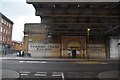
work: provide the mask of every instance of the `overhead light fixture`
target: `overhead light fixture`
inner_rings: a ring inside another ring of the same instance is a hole
[[[56,7],[55,3],[54,5],[54,9]]]
[[[110,7],[108,6],[108,5],[104,7],[106,8]]]
[[[90,5],[91,9],[93,6],[94,5]]]
[[[48,34],[48,38],[51,38],[53,36],[49,35]]]
[[[78,5],[78,9],[80,7],[79,3]]]
[[[89,31],[90,31],[90,28],[86,29]]]

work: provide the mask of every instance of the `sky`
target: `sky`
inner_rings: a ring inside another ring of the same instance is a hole
[[[6,17],[12,21],[13,21],[14,25],[13,25],[12,40],[17,41],[21,41],[23,40],[24,32],[23,34],[24,28],[24,24],[27,23],[40,23],[40,18],[39,16],[35,16],[35,10],[32,4],[28,4],[27,5],[26,0],[0,0],[0,12],[6,16]]]

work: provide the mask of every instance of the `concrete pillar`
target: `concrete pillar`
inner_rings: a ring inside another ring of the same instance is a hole
[[[110,42],[110,58],[113,58],[118,59],[119,57],[119,53],[120,55],[119,50],[119,45],[118,44],[120,39],[117,37],[111,37]]]
[[[105,42],[107,43],[105,43],[106,47],[105,45],[106,49],[105,48],[106,52],[105,50],[106,54],[106,58],[110,58],[110,39],[108,38],[107,37]]]

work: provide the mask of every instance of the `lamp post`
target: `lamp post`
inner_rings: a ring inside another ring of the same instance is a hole
[[[87,29],[87,31],[88,41],[89,43],[89,36],[90,28]]]
[[[89,27],[87,30],[87,46],[89,42],[89,41],[90,29]],[[88,60],[89,62],[89,57],[88,46],[87,47],[87,54]]]

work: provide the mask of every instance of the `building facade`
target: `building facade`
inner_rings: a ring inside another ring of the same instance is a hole
[[[0,29],[1,37],[0,36],[1,42],[0,43],[2,50],[1,48],[1,53],[7,55],[5,54],[9,54],[12,53],[11,49],[12,49],[11,45],[12,47],[12,32],[13,26],[13,22],[4,15],[1,13],[0,14],[0,25],[1,25]]]
[[[1,17],[0,18],[0,54],[2,54],[2,35],[1,31],[2,27],[2,17]],[[3,16],[2,15],[1,13],[0,16]]]
[[[12,41],[12,48],[14,53],[19,51],[24,50],[24,46],[23,42]]]
[[[52,53],[56,52],[56,54],[60,54],[57,56],[68,58],[66,57],[77,58],[119,58],[120,53],[119,50],[119,46],[118,46],[120,39],[120,32],[119,34],[120,28],[120,14],[119,10],[120,8],[119,1],[115,0],[117,1],[110,2],[109,0],[106,0],[106,2],[100,0],[93,2],[88,2],[92,0],[69,0],[71,1],[65,0],[60,0],[62,1],[56,0],[51,0],[53,1],[47,0],[48,1],[42,0],[27,0],[28,5],[29,4],[33,4],[33,5],[35,9],[35,15],[41,17],[41,25],[42,23],[45,27],[45,29],[47,32],[48,37],[48,41],[53,44],[59,44],[59,50],[53,49],[52,48]]]
[[[108,53],[107,54],[105,47],[106,49],[106,45],[105,40],[100,40],[90,39],[89,43],[90,44],[86,45],[87,43],[86,36],[63,36],[65,35],[57,36],[49,36],[49,32],[48,34],[47,31],[45,27],[45,25],[38,23],[27,23],[25,24],[24,33],[24,51],[27,53],[32,53],[30,54],[34,57],[53,57],[70,58],[87,58],[89,54],[89,58],[106,58]]]
[[[59,57],[60,54],[59,43],[52,43],[48,41],[48,34],[45,28],[45,25],[38,23],[27,23],[25,24],[24,33],[24,49],[25,53],[32,53],[30,54],[34,57]]]

